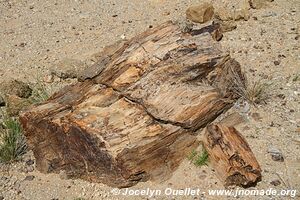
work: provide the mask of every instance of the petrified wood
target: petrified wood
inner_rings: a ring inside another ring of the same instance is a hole
[[[32,108],[21,114],[20,118],[29,144],[35,155],[38,169],[43,172],[57,172],[64,169],[69,177],[78,178],[105,183],[112,186],[123,187],[134,185],[139,181],[167,177],[176,169],[182,159],[198,145],[195,134],[197,130],[204,127],[221,113],[230,108],[238,97],[232,92],[233,76],[242,76],[239,64],[222,51],[218,43],[211,38],[209,31],[212,27],[205,27],[199,31],[186,33],[176,24],[169,22],[147,31],[128,41],[119,42],[104,49],[98,62],[83,72],[79,78],[80,82],[64,88],[45,102]]]
[[[204,144],[205,148],[208,152],[210,161],[218,176],[225,186],[230,186],[234,185],[239,186],[246,187],[255,185],[257,182],[261,180],[261,169],[256,159],[247,142],[241,134],[233,127],[229,127],[225,125],[219,124],[212,124],[207,126],[207,129],[204,136]]]

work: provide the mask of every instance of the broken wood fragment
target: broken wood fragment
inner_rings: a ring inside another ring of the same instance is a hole
[[[204,135],[204,141],[203,141],[205,149],[208,151],[210,163],[211,163],[221,181],[223,182],[225,186],[230,186],[234,185],[239,186],[246,187],[255,185],[257,182],[261,180],[261,169],[255,157],[248,144],[242,135],[233,127],[229,127],[224,125],[218,124],[207,125],[207,129]]]

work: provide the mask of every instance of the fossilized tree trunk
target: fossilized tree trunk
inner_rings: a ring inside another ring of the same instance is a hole
[[[219,44],[210,37],[209,30],[213,27],[206,27],[200,30],[188,33],[183,33],[178,25],[168,22],[145,32],[126,42],[120,42],[105,49],[99,61],[93,66],[83,72],[78,83],[67,87],[55,94],[47,101],[23,113],[20,117],[27,138],[37,160],[37,168],[43,172],[57,172],[64,169],[70,177],[81,178],[120,187],[130,186],[150,178],[167,177],[187,154],[198,145],[195,135],[196,131],[215,119],[218,115],[231,107],[237,96],[231,92],[233,75],[241,76],[240,65],[220,49]]]
[[[208,125],[204,137],[204,145],[209,154],[210,162],[214,168],[221,181],[223,181],[225,186],[229,186],[234,185],[246,187],[255,185],[261,178],[261,170],[259,165],[248,144],[242,135],[233,127],[229,127],[225,125],[217,124]]]

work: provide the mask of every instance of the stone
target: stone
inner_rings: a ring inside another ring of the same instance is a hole
[[[237,27],[237,25],[235,21],[221,21],[220,24],[220,28],[222,32],[222,33],[229,32],[236,29]]]
[[[51,71],[51,74],[56,76],[62,79],[74,78],[78,78],[78,74],[87,67],[85,63],[81,61],[76,59],[72,59],[66,58],[58,63]]]
[[[67,174],[65,170],[61,170],[59,173],[59,177],[64,180],[68,179],[68,178]]]
[[[34,164],[34,160],[30,159],[26,161],[26,165],[28,165],[29,166]]]
[[[24,181],[30,181],[34,180],[35,176],[31,175],[29,175],[25,177]]]
[[[276,60],[275,62],[274,60],[274,65],[276,66],[280,65],[280,61]]]
[[[270,182],[270,184],[274,186],[277,186],[281,184],[281,181],[277,179]]]
[[[15,80],[9,80],[11,81],[2,82],[0,85],[0,93],[3,95],[15,95],[21,98],[28,98],[30,97],[32,93],[32,89],[29,86],[29,85],[21,81]]]
[[[238,9],[234,11],[234,17],[233,17],[235,21],[244,20],[244,21],[248,21],[250,19],[250,15],[249,10],[245,9]]]
[[[274,0],[250,0],[249,3],[251,8],[256,9],[260,9],[267,6],[267,2],[271,2]]]
[[[222,21],[228,21],[233,20],[233,17],[228,10],[222,7],[218,9],[215,14],[215,18]]]
[[[212,18],[214,14],[214,8],[212,4],[208,3],[204,3],[196,6],[193,6],[189,7],[186,11],[186,15],[187,19],[188,19],[196,23],[204,23],[212,19]]]
[[[272,146],[268,148],[268,152],[271,156],[273,161],[278,161],[283,162],[284,160],[284,158],[282,152],[278,149],[274,147],[272,147]]]
[[[220,41],[222,39],[223,35],[221,28],[219,28],[215,29],[215,30],[211,32],[212,38],[216,41]]]
[[[46,83],[52,83],[54,81],[54,77],[53,74],[49,74],[47,75],[43,78],[43,81]]]
[[[251,115],[254,120],[258,122],[261,122],[262,120],[262,118],[259,113],[252,113]]]

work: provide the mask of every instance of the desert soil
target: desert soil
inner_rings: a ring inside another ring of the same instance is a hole
[[[44,80],[58,64],[66,59],[76,59],[88,66],[95,62],[97,55],[105,46],[113,43],[118,40],[131,37],[151,27],[168,20],[180,20],[185,18],[185,11],[189,6],[202,2],[194,0],[102,0],[63,0],[48,1],[30,0],[23,1],[15,0],[0,0],[0,81],[15,79],[30,83],[35,83],[39,77]],[[256,107],[252,106],[248,109],[244,107],[234,106],[228,113],[237,112],[244,116],[244,122],[236,126],[247,140],[262,168],[262,181],[257,184],[256,189],[267,189],[271,187],[277,189],[297,189],[298,193],[295,199],[300,199],[300,40],[300,0],[275,0],[262,9],[250,9],[250,19],[246,21],[237,21],[237,29],[225,34],[220,42],[225,50],[242,65],[250,81],[262,80],[269,85],[267,92],[269,97],[265,104],[261,104]],[[115,196],[110,192],[112,188],[99,183],[91,183],[80,180],[68,180],[64,178],[64,174],[41,174],[34,167],[34,159],[32,152],[28,152],[20,162],[8,165],[2,165],[0,175],[0,199],[74,199],[78,198],[89,199],[124,199],[124,196]],[[186,159],[174,173],[171,178],[162,182],[158,180],[140,183],[131,188],[138,189],[163,189],[168,187],[176,189],[191,188],[197,188],[206,193],[196,197],[171,197],[171,199],[226,199],[230,197],[208,196],[208,189],[224,189],[210,166],[196,167]],[[213,0],[214,7],[238,7],[239,3],[233,3],[229,0]],[[284,157],[284,162],[274,161],[267,150],[276,149],[281,151]],[[63,80],[55,77],[54,82],[46,80],[48,86],[64,84],[68,84],[75,79]],[[146,196],[128,197],[126,199],[170,199],[170,197],[159,196],[150,198]],[[270,199],[271,197],[240,197],[240,199]],[[289,197],[274,197],[273,199],[289,199]],[[279,181],[280,185],[274,186],[274,181]]]

